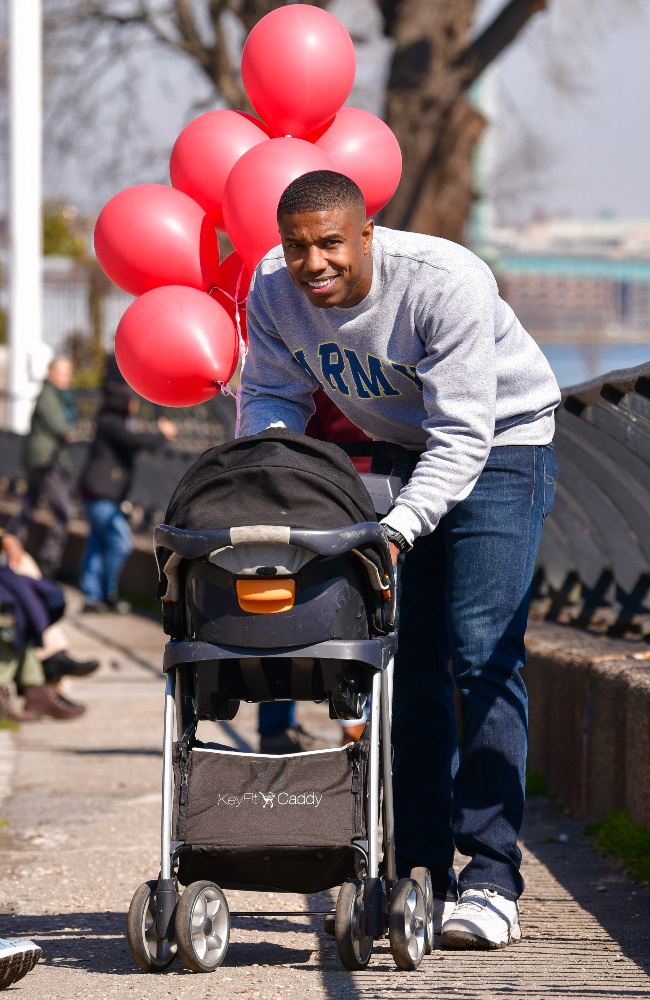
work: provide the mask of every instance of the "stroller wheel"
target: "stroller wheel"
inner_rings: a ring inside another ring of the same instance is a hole
[[[396,964],[402,970],[414,970],[419,966],[425,951],[425,908],[424,897],[419,885],[410,878],[398,880],[391,892],[388,907],[389,944]]]
[[[157,883],[155,879],[143,884],[136,890],[130,905],[127,918],[127,942],[130,953],[137,966],[146,972],[160,972],[169,967],[176,957],[177,950],[175,941],[158,938],[156,928],[157,908],[155,894]]]
[[[424,867],[412,868],[410,878],[418,884],[422,892],[424,898],[425,916],[425,947],[424,954],[431,954],[434,942],[434,906],[432,890],[431,876],[428,868]]]
[[[342,884],[337,901],[335,919],[335,934],[338,953],[344,967],[352,971],[365,969],[369,962],[373,946],[373,938],[365,935],[364,916],[364,883],[360,880],[348,880]]]
[[[179,955],[187,968],[194,972],[212,972],[220,965],[226,954],[229,945],[230,919],[227,903],[223,892],[215,883],[208,881],[197,881],[187,887],[178,904],[175,927]]]

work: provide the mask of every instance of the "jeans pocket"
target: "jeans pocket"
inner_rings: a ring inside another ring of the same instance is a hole
[[[558,474],[558,467],[552,446],[543,446],[542,451],[543,491],[543,505],[542,516],[544,520],[551,511],[553,504]]]

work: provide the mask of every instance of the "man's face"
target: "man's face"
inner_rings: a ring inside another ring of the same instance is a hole
[[[357,208],[342,207],[325,211],[284,214],[279,218],[279,227],[286,264],[292,280],[307,296],[310,302],[318,308],[351,307],[362,301],[370,290],[372,282],[372,255],[371,248],[374,223],[366,219]]]
[[[73,373],[73,367],[71,361],[64,359],[59,359],[51,365],[48,376],[50,381],[60,390],[67,390],[71,384]]]

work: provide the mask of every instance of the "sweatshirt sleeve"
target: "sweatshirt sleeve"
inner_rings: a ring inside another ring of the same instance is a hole
[[[249,345],[241,379],[240,410],[240,436],[254,434],[272,427],[282,427],[304,434],[306,423],[315,411],[312,395],[319,385],[296,360],[286,346],[269,313],[260,283],[253,283],[247,302],[247,324]]]
[[[427,445],[409,481],[384,521],[402,533],[409,542],[434,530],[441,518],[457,503],[470,493],[487,459],[494,435],[496,403],[496,361],[494,315],[498,294],[494,278],[477,267],[468,267],[450,277],[440,293],[426,305],[422,324],[425,342],[425,355],[416,368],[423,385],[423,399],[426,416],[422,425],[427,435]]]

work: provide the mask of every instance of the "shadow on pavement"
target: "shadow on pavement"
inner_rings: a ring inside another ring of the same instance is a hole
[[[523,837],[527,848],[573,898],[576,903],[595,918],[604,930],[620,947],[624,955],[650,974],[650,938],[647,930],[650,925],[650,888],[629,881],[623,868],[598,853],[589,839],[583,833],[584,823],[563,813],[544,799],[530,799],[528,805]],[[568,922],[558,929],[558,940],[565,938],[570,928]],[[617,995],[614,991],[607,996]]]
[[[43,950],[44,964],[56,967],[78,968],[94,974],[126,975],[141,974],[129,954],[125,936],[126,914],[122,912],[97,912],[71,913],[58,916],[50,915],[0,915],[0,933],[10,938],[26,937],[35,940]],[[283,944],[271,941],[255,941],[237,940],[238,931],[257,931],[312,932],[313,926],[292,918],[269,920],[234,917],[230,945],[222,968],[244,968],[254,966],[304,966],[310,963],[319,971],[319,960],[312,947],[301,948],[292,943]],[[190,974],[178,958],[169,969],[169,973]]]

